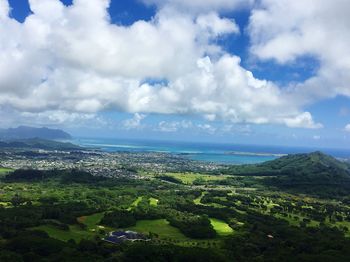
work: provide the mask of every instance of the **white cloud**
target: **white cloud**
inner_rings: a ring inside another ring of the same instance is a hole
[[[241,134],[248,135],[252,134],[253,131],[252,131],[250,126],[248,125],[241,125],[225,124],[220,130],[220,132],[224,134],[226,133],[237,134]]]
[[[191,121],[188,121],[185,120],[181,121],[172,121],[168,122],[166,121],[162,121],[158,123],[158,127],[156,129],[157,131],[166,132],[176,132],[180,130],[184,130],[186,129],[193,128],[194,126]]]
[[[75,0],[72,6],[66,7],[58,0],[30,0],[31,9],[34,13],[22,24],[9,17],[7,0],[2,0],[0,6],[0,107],[7,108],[20,112],[49,114],[53,112],[67,112],[67,114],[90,115],[105,110],[118,110],[136,114],[134,118],[124,123],[127,128],[139,128],[145,113],[174,114],[199,114],[210,120],[223,120],[234,123],[249,123],[262,124],[266,123],[285,124],[292,127],[316,128],[322,125],[313,122],[311,114],[302,110],[304,104],[301,99],[296,99],[297,95],[304,97],[303,91],[299,91],[291,97],[289,91],[280,88],[271,82],[255,78],[252,73],[241,66],[239,57],[227,53],[216,43],[216,39],[224,34],[238,33],[239,29],[234,21],[219,16],[218,11],[235,9],[244,4],[242,0],[196,1],[171,0],[162,2],[153,0],[147,2],[158,4],[160,8],[152,21],[138,21],[129,26],[112,25],[107,11],[109,0]],[[168,84],[149,84],[143,80],[149,78],[166,79]],[[251,32],[263,31],[264,27],[256,30],[252,24]],[[201,129],[214,130],[204,124]],[[184,8],[198,12],[183,12]],[[255,47],[261,43],[254,38]]]
[[[7,18],[8,15],[10,11],[9,5],[7,1],[0,1],[0,19],[4,19]]]
[[[66,127],[88,127],[90,128],[107,126],[111,124],[108,120],[101,117],[96,114],[91,114],[71,112],[61,111],[57,111],[35,112],[37,113],[29,112],[21,112],[10,110],[0,109],[0,125],[3,127],[11,127],[15,126],[19,124],[33,126],[43,126]]]
[[[98,117],[94,114],[69,113],[64,111],[46,111],[48,112],[33,113],[27,112],[23,112],[22,111],[21,116],[25,118],[36,119],[40,119],[41,122],[44,123],[69,124],[76,123],[82,124],[80,123],[87,120],[92,120],[96,121]]]
[[[221,35],[224,34],[235,33],[239,33],[240,30],[237,24],[232,20],[227,19],[218,17],[219,16],[215,13],[211,12],[211,13],[204,15],[200,15],[197,19],[197,24],[201,27],[204,32],[207,32],[213,36],[211,37],[216,37]]]
[[[350,132],[350,124],[347,124],[345,127],[345,131]]]
[[[158,130],[162,132],[174,132],[178,131],[179,125],[179,123],[177,122],[171,122],[169,123],[165,121],[161,121],[158,125]]]
[[[321,99],[330,98],[340,95],[350,96],[350,86],[349,88],[350,77],[349,73],[350,67],[350,23],[350,18],[348,10],[350,10],[350,1],[344,0],[326,0],[320,1],[316,0],[302,1],[276,0],[262,0],[260,4],[255,7],[250,18],[249,32],[252,42],[251,52],[259,58],[265,60],[271,59],[281,64],[286,64],[295,63],[298,58],[302,58],[306,56],[314,58],[320,64],[318,70],[314,76],[304,82],[290,87],[294,91],[290,99],[294,99],[296,104],[304,105]]]
[[[157,5],[159,8],[170,7],[179,9],[183,11],[199,13],[197,12],[209,12],[214,10],[217,11],[228,11],[233,10],[238,8],[247,7],[251,6],[254,2],[254,0],[190,0],[192,1],[184,0],[142,0],[144,3]]]
[[[321,138],[322,137],[318,135],[314,135],[313,138],[315,140],[320,140]]]
[[[287,118],[284,120],[287,126],[290,127],[297,128],[302,127],[306,128],[315,129],[322,128],[323,126],[322,124],[318,123],[314,123],[314,122],[310,113],[309,112],[305,112],[293,118]]]
[[[133,118],[123,121],[123,126],[124,128],[129,130],[130,129],[139,129],[143,128],[142,121],[143,120],[146,118],[146,115],[137,113],[135,113],[133,117]]]
[[[218,129],[209,124],[200,124],[196,126],[198,127],[198,128],[203,131],[209,134],[214,134],[217,130]]]

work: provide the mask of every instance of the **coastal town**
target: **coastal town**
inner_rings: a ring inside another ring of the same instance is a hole
[[[86,171],[96,176],[113,177],[121,177],[125,176],[130,178],[136,176],[136,170],[143,170],[156,173],[173,172],[181,172],[192,171],[205,172],[217,170],[224,167],[215,163],[201,162],[191,160],[182,155],[178,155],[165,153],[151,152],[114,152],[112,153],[95,150],[81,150],[67,151],[35,149],[21,149],[11,150],[5,149],[0,152],[1,158],[0,165],[7,168],[14,169],[26,169],[47,170],[58,169],[56,170],[73,169],[77,169]]]

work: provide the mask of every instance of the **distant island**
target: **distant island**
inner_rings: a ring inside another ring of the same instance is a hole
[[[62,130],[58,129],[51,129],[46,127],[38,128],[26,126],[20,126],[16,128],[0,129],[0,140],[4,140],[25,139],[31,139],[35,138],[51,140],[68,140],[72,138],[70,134]]]

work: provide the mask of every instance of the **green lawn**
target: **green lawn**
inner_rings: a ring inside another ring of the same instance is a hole
[[[209,203],[205,204],[201,203],[201,199],[208,193],[206,192],[202,192],[201,196],[200,196],[197,198],[193,200],[194,204],[199,205],[211,206],[213,207],[220,208],[224,208],[225,206],[215,203]]]
[[[77,218],[78,221],[86,225],[88,229],[83,229],[77,225],[70,225],[68,230],[62,230],[52,225],[42,225],[31,229],[36,229],[41,230],[47,232],[50,237],[60,240],[65,241],[72,239],[78,242],[82,239],[91,239],[95,236],[98,235],[103,238],[104,234],[100,234],[99,229],[103,229],[106,232],[113,231],[113,228],[106,227],[98,225],[105,213],[97,213],[89,216],[84,216]]]
[[[76,219],[81,223],[86,225],[88,229],[83,229],[77,225],[70,225],[68,230],[62,230],[52,225],[41,225],[32,229],[38,229],[44,231],[48,233],[50,237],[60,240],[65,241],[72,239],[78,242],[82,239],[91,239],[98,234],[101,238],[105,235],[99,233],[99,228],[104,230],[107,232],[115,230],[112,228],[100,226],[98,225],[105,213],[97,213],[92,215],[80,217]]]
[[[176,228],[168,224],[170,223],[165,219],[159,219],[157,220],[141,220],[137,221],[136,225],[132,227],[128,228],[130,230],[147,234],[150,232],[158,234],[160,238],[168,238],[185,241],[190,240],[189,238],[188,238],[184,235]]]
[[[71,239],[75,240],[76,242],[80,242],[80,240],[85,239],[92,239],[96,234],[97,233],[90,231],[86,230],[82,230],[78,225],[69,226],[69,230],[62,230],[52,225],[42,225],[31,229],[41,230],[46,232],[50,237],[63,241],[67,241]]]
[[[200,194],[202,195],[197,198],[193,200],[194,204],[199,205],[204,205],[201,203],[201,199],[205,196],[203,195],[207,194],[207,192],[203,192]]]
[[[230,176],[220,175],[221,176],[215,175],[209,175],[198,173],[194,173],[190,172],[188,173],[165,173],[164,175],[173,177],[182,181],[183,184],[186,184],[191,185],[197,179],[199,179],[205,181],[214,181],[223,180]]]
[[[138,204],[142,201],[143,197],[141,196],[137,198],[130,206],[127,210],[129,211],[138,206]]]
[[[349,231],[345,232],[345,236],[348,237],[350,237],[350,222],[348,221],[343,221],[341,222],[336,222],[335,225],[338,226],[343,227],[347,227]]]
[[[99,224],[102,219],[104,215],[104,213],[98,213],[88,216],[79,217],[78,220],[81,223],[85,224],[88,228],[89,229],[96,229],[96,225]]]
[[[11,171],[12,171],[12,169],[0,167],[0,176],[4,176],[5,175]]]
[[[178,244],[186,245],[191,243],[212,242],[219,241],[215,239],[211,240],[195,240],[187,237],[183,234],[176,228],[170,225],[166,219],[160,219],[156,220],[141,220],[137,221],[136,225],[132,227],[126,229],[146,234],[150,232],[158,234],[160,239],[166,240],[179,241]],[[65,231],[58,228],[52,225],[42,225],[31,229],[41,230],[47,232],[50,237],[63,241],[67,241],[72,239],[78,242],[83,239],[91,239],[98,235],[103,238],[103,235],[100,235],[97,230],[98,226],[96,223],[101,217],[102,212],[91,216],[86,216],[83,223],[87,225],[89,229],[83,230],[77,225],[70,225],[69,230]],[[212,224],[214,228],[217,232],[219,236],[225,236],[234,232],[225,222],[215,219],[210,219]],[[113,228],[106,228],[106,231],[113,231]],[[78,220],[82,220],[81,216]]]
[[[212,225],[214,229],[220,237],[221,236],[226,236],[232,234],[234,232],[232,228],[225,222],[217,219],[211,218],[210,220]]]
[[[152,198],[152,196],[149,200],[150,207],[151,206],[155,207],[158,206],[158,204],[159,200],[155,198]]]
[[[0,202],[0,206],[4,207],[8,207],[12,205],[11,204],[10,202]]]

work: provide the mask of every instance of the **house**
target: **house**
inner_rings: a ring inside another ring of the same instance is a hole
[[[118,244],[127,241],[132,241],[130,242],[139,241],[148,241],[147,237],[144,235],[140,233],[132,231],[117,231],[113,232],[110,232],[108,236],[103,239],[104,240],[111,243]]]

